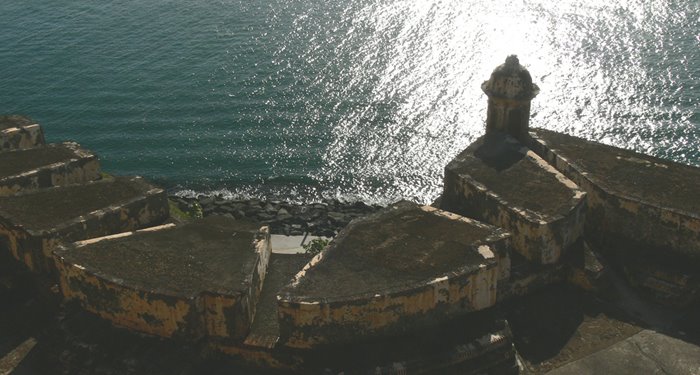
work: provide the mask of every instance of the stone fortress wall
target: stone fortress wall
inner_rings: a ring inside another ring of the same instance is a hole
[[[540,129],[529,129],[530,103],[540,90],[515,56],[510,56],[481,87],[489,98],[486,133],[446,165],[443,195],[432,207],[402,201],[347,225],[320,254],[314,257],[275,254],[268,228],[230,214],[182,222],[170,218],[166,192],[137,177],[109,177],[101,174],[97,157],[76,144],[44,145],[41,127],[24,118],[13,116],[0,118],[3,150],[0,154],[0,249],[40,277],[58,283],[62,297],[114,324],[136,332],[191,342],[206,342],[211,349],[269,368],[303,372],[336,371],[430,372],[455,366],[465,373],[490,371],[518,373],[509,323],[493,312],[500,303],[550,284],[568,282],[595,293],[607,288],[603,258],[611,259],[637,288],[656,300],[680,307],[697,301],[700,282],[700,205],[694,195],[700,185],[700,169]],[[416,352],[422,341],[439,336],[430,348]]]

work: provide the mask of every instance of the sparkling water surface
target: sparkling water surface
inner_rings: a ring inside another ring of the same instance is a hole
[[[175,191],[311,200],[326,197],[384,203],[403,198],[429,203],[441,190],[443,166],[484,131],[487,101],[479,86],[509,54],[517,54],[542,90],[533,102],[531,125],[551,129],[693,165],[700,164],[700,7],[696,0],[427,1],[369,0],[170,0],[60,1],[0,1],[0,113],[25,113],[44,125],[49,141],[75,140],[100,155],[104,170],[116,174],[143,175]]]

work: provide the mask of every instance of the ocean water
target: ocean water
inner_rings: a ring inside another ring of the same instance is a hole
[[[0,113],[23,113],[43,124],[49,141],[75,140],[100,155],[104,170],[116,174],[143,175],[178,193],[216,192],[234,196],[282,197],[299,201],[329,197],[385,203],[402,197],[428,203],[440,193],[444,164],[483,132],[487,101],[479,86],[509,54],[517,54],[542,90],[533,102],[531,124],[689,164],[700,164],[700,7],[697,0],[492,0],[373,0],[116,0],[16,1],[0,1]]]

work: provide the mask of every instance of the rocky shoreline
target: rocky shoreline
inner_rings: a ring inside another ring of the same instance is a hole
[[[377,205],[368,205],[362,202],[343,202],[332,199],[325,199],[320,202],[301,204],[296,204],[282,201],[270,200],[248,199],[244,200],[226,199],[220,196],[210,196],[200,195],[196,197],[169,196],[170,200],[175,203],[180,210],[188,214],[205,216],[214,215],[228,216],[237,219],[246,219],[258,222],[269,226],[272,234],[301,235],[307,234],[318,236],[333,237],[352,220],[375,212],[384,207]]]

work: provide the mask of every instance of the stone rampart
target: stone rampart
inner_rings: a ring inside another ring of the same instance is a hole
[[[51,251],[63,241],[72,242],[133,230],[163,223],[168,218],[169,210],[166,193],[162,189],[154,187],[138,177],[96,181],[86,184],[52,188],[0,198],[0,236],[5,238],[10,251],[14,258],[22,262],[31,270],[37,272],[52,272],[53,266]]]
[[[582,187],[588,194],[589,211],[586,222],[586,236],[606,248],[628,249],[634,253],[656,254],[665,257],[672,257],[676,254],[700,262],[700,200],[698,194],[700,183],[700,170],[691,167],[626,150],[536,128],[532,133],[532,149]]]
[[[9,196],[19,192],[51,187],[85,183],[100,178],[100,166],[97,156],[86,150],[80,148],[77,143],[67,142],[60,144],[46,145],[24,150],[9,151],[0,153],[0,196]]]
[[[531,261],[542,264],[555,264],[570,246],[578,240],[583,233],[586,207],[585,193],[575,184],[513,138],[502,135],[489,135],[479,139],[450,162],[445,169],[444,188],[440,207],[505,229],[512,233],[514,249]]]
[[[82,307],[117,325],[139,332],[164,337],[177,337],[189,340],[196,340],[203,337],[243,340],[249,331],[263,283],[271,250],[267,227],[257,231],[232,219],[221,217],[211,217],[175,228],[172,224],[64,245],[54,251],[62,293],[66,299],[78,301]]]
[[[304,348],[362,340],[372,337],[396,335],[420,326],[427,326],[456,315],[488,308],[496,302],[499,278],[507,278],[507,273],[499,268],[499,259],[507,258],[510,236],[499,229],[429,207],[420,207],[406,202],[369,217],[355,221],[340,234],[327,249],[312,260],[278,296],[278,308],[281,341],[290,347]],[[424,238],[423,231],[431,232],[432,236]]]

